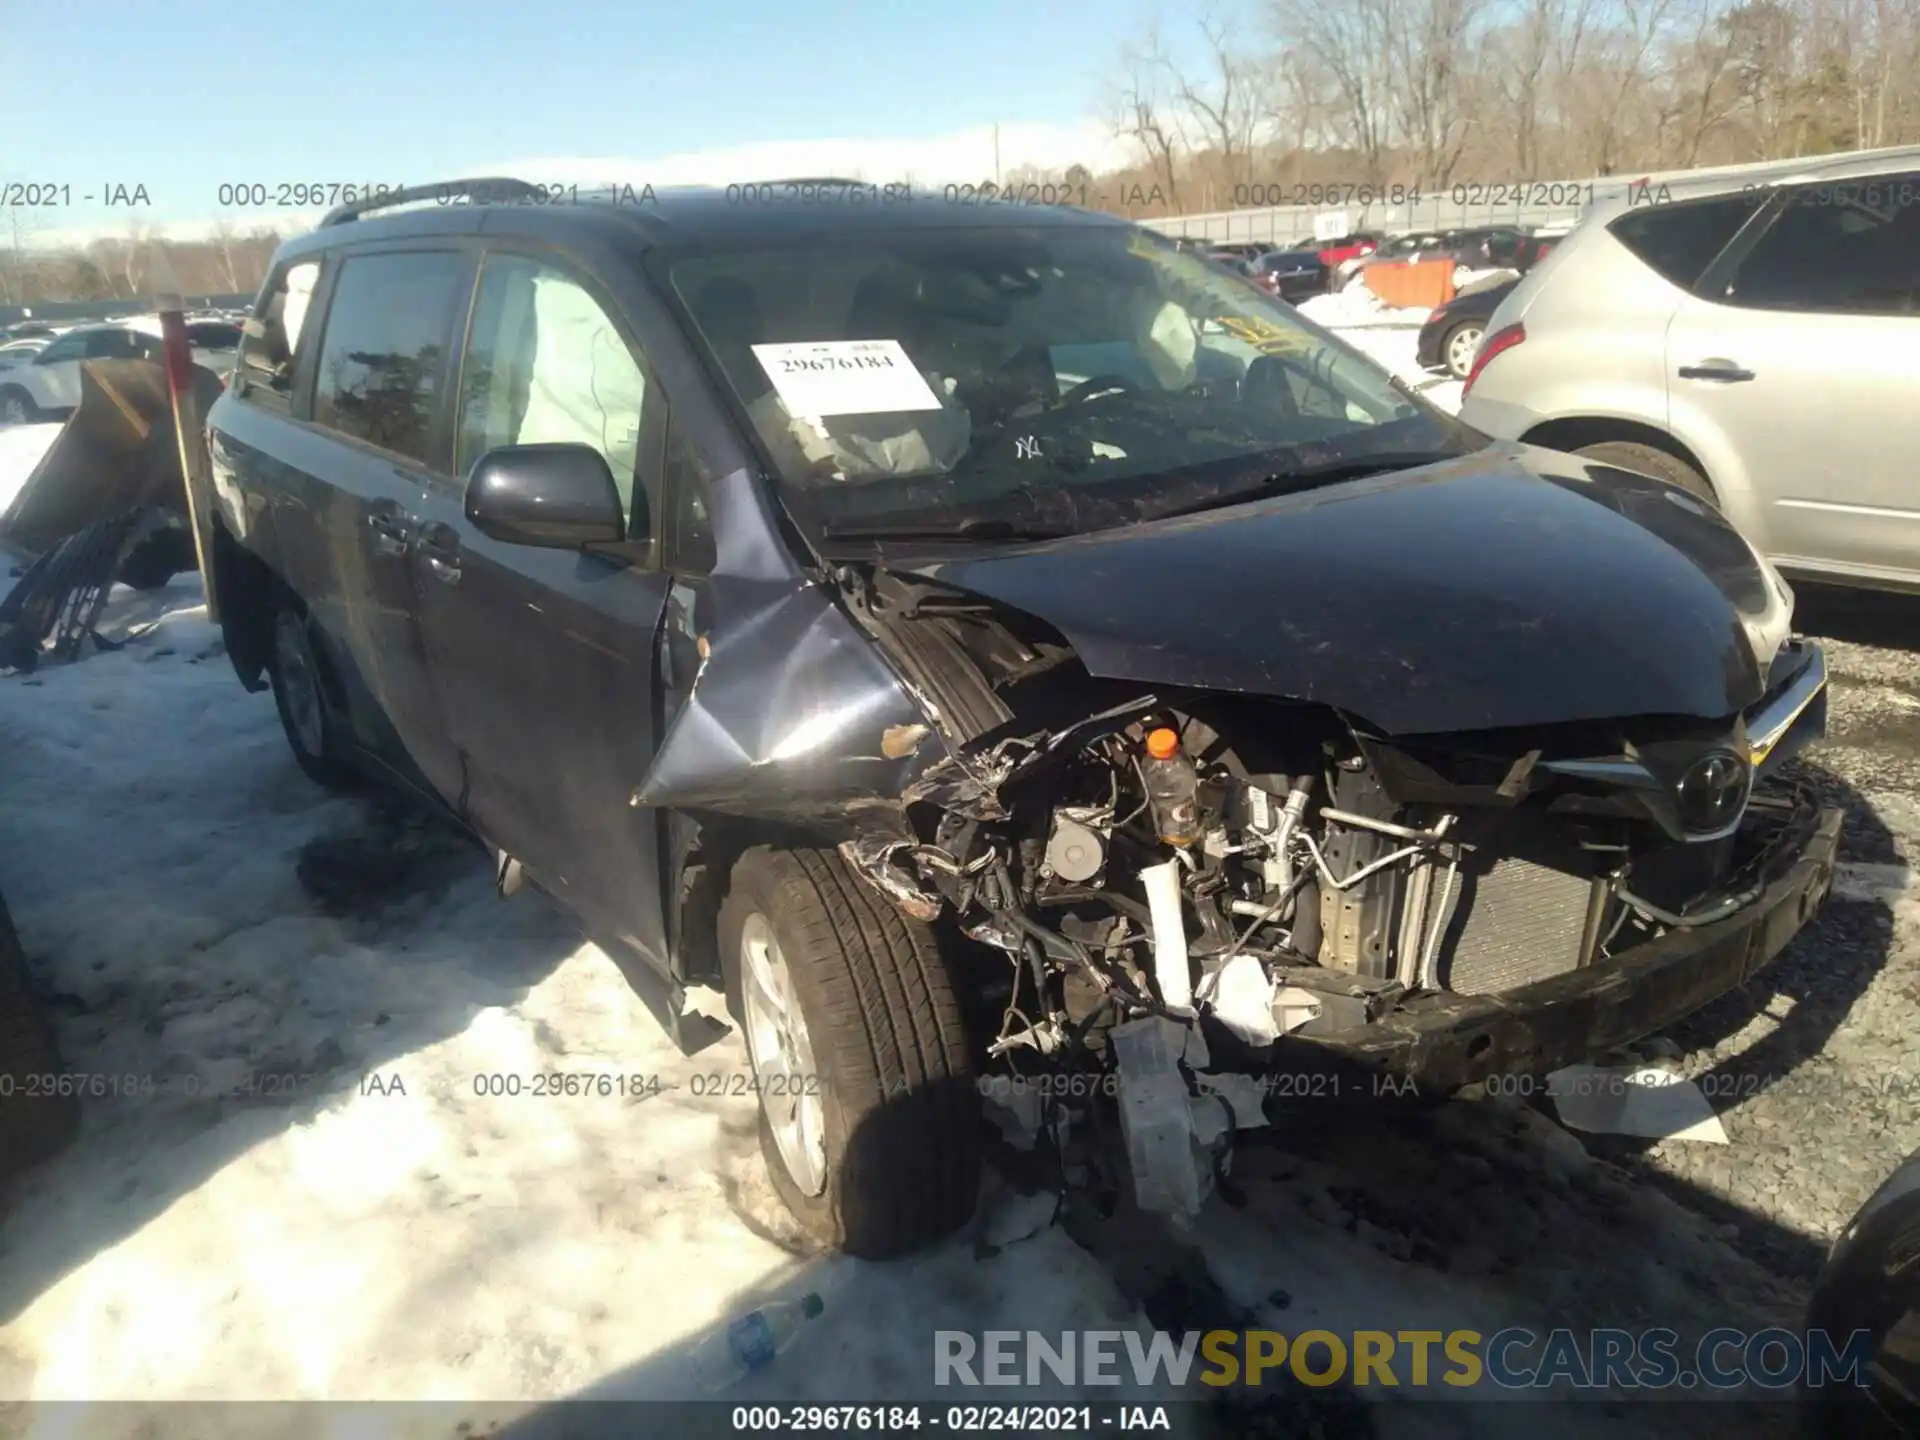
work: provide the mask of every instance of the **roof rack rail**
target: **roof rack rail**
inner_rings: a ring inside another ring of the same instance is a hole
[[[438,182],[379,192],[361,201],[343,204],[329,211],[319,223],[324,228],[353,221],[371,212],[429,199],[445,204],[462,195],[474,203],[539,198],[542,193],[538,187],[525,181],[509,177],[479,177]]]

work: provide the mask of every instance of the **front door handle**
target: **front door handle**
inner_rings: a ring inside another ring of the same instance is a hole
[[[1678,376],[1684,379],[1706,380],[1730,383],[1754,380],[1754,372],[1739,366],[1730,360],[1719,358],[1710,358],[1693,365],[1679,367]]]
[[[405,555],[412,537],[412,528],[409,519],[395,501],[381,501],[369,507],[367,523],[374,535],[375,548],[381,553],[392,556]]]
[[[437,579],[449,585],[458,583],[461,571],[460,543],[458,533],[446,524],[435,523],[422,527],[416,542],[418,552],[426,562],[429,572]]]

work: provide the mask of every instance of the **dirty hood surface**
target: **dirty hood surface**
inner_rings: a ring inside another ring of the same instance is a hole
[[[1015,607],[1058,629],[1095,676],[1303,699],[1333,705],[1392,734],[1417,734],[1655,714],[1723,718],[1761,698],[1764,672],[1742,625],[1780,603],[1749,547],[1732,529],[1684,493],[1648,478],[1554,452],[1506,443],[1440,464],[1039,545],[945,552],[937,558],[889,556],[882,563]]]

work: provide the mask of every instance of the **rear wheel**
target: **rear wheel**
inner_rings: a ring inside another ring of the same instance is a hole
[[[820,1242],[855,1255],[883,1259],[913,1250],[960,1227],[976,1207],[980,1162],[979,1106],[960,1008],[933,931],[903,915],[858,878],[834,851],[754,848],[739,860],[720,916],[719,935],[730,1007],[744,1030],[760,1103],[760,1143],[775,1189],[800,1224]]]
[[[279,717],[297,763],[310,778],[327,789],[349,789],[358,777],[345,759],[338,733],[338,725],[327,698],[308,618],[290,603],[283,603],[275,614],[269,678]]]
[[[1640,442],[1608,441],[1579,447],[1575,453],[1607,464],[1653,476],[1685,490],[1711,507],[1718,509],[1718,499],[1706,477],[1686,461],[1656,446]]]

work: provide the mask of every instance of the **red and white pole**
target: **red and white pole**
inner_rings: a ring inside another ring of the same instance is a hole
[[[154,259],[158,292],[155,301],[162,329],[164,358],[188,512],[205,599],[207,618],[218,625],[220,618],[212,560],[211,468],[194,385],[194,367],[186,324],[183,299],[178,292],[163,253],[157,246]]]

